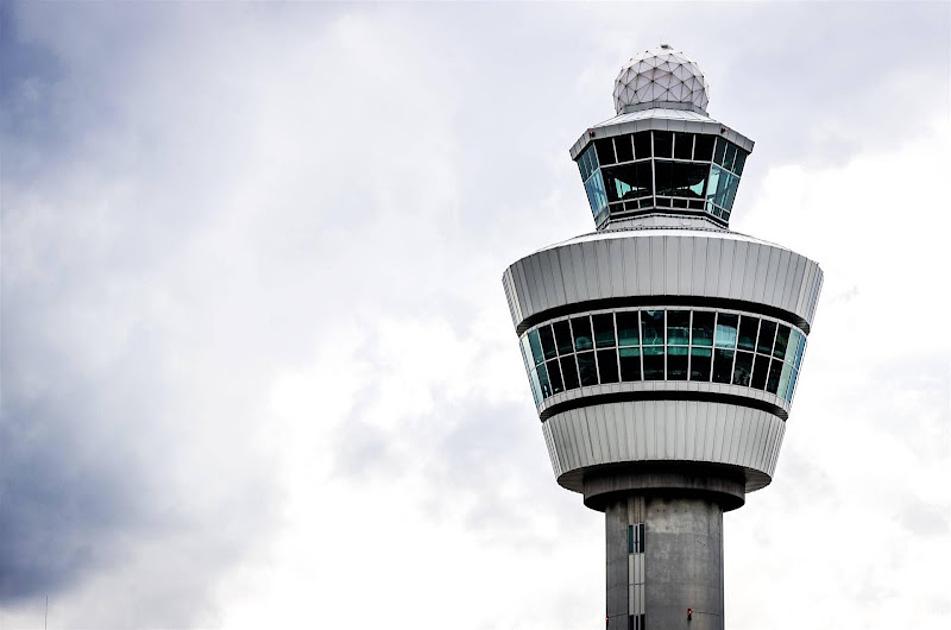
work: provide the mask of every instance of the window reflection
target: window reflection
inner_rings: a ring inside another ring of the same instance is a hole
[[[630,309],[614,312],[600,312],[557,320],[527,331],[520,343],[536,405],[555,394],[585,386],[646,380],[711,382],[763,390],[790,401],[794,391],[806,338],[799,330],[783,323],[751,315],[703,310],[671,309]]]
[[[734,144],[714,135],[663,131],[658,130],[595,139],[577,159],[578,166],[593,215],[599,224],[611,217],[656,210],[698,213],[705,212],[723,221],[728,221],[747,155],[746,151]]]

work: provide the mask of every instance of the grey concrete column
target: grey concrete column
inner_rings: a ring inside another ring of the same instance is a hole
[[[616,497],[605,506],[606,531],[607,617],[609,630],[627,630],[630,604],[631,582],[627,526],[641,522],[645,523],[644,555],[645,571],[644,589],[645,599],[645,630],[724,630],[723,546],[722,539],[723,510],[717,501],[702,497],[630,495],[624,498]],[[692,621],[687,618],[687,609],[693,610]]]

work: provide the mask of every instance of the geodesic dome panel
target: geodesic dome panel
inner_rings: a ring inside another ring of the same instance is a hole
[[[705,112],[708,101],[708,85],[698,66],[681,51],[676,51],[665,45],[638,54],[624,65],[616,78],[613,96],[617,113],[622,114],[636,106],[648,103],[681,103]]]

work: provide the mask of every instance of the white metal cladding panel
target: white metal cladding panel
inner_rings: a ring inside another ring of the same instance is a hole
[[[816,264],[793,252],[762,242],[719,237],[717,231],[706,235],[643,234],[621,238],[571,242],[535,253],[513,264],[504,277],[512,296],[511,311],[516,324],[533,314],[561,305],[601,298],[654,295],[694,295],[744,300],[770,305],[795,313],[811,322],[821,281],[821,272]]]
[[[740,466],[772,475],[785,425],[774,415],[758,410],[726,404],[688,401],[639,401],[595,406],[572,410],[553,416],[546,421],[544,430],[551,443],[550,453],[556,476],[585,467],[619,462],[671,460],[676,461],[700,461]]]

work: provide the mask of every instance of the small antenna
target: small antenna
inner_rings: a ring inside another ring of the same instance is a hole
[[[48,619],[49,597],[47,593],[45,600],[44,626],[44,630],[47,630]]]

